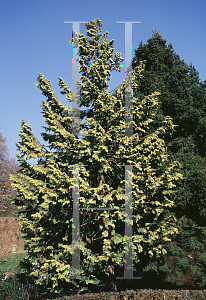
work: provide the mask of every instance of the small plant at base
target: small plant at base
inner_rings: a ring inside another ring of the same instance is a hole
[[[16,245],[12,245],[14,249],[15,247],[15,250],[19,250],[18,253],[20,253],[20,254],[25,252],[21,250],[18,249],[20,248]]]

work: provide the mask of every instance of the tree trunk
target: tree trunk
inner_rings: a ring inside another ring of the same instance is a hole
[[[111,256],[108,261],[109,279],[108,277],[108,279],[109,291],[114,292],[116,291],[115,276],[114,266],[112,261]]]

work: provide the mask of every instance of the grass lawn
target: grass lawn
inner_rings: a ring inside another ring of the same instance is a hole
[[[26,256],[27,256],[27,252],[25,251],[22,253],[10,253],[2,258],[0,258],[4,261],[1,265],[0,263],[0,269],[4,271],[5,272],[13,273],[17,273],[18,267],[18,262],[23,258]]]

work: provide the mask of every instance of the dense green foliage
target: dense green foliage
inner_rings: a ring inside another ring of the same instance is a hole
[[[106,39],[106,32],[101,39],[100,30],[102,23],[96,20],[86,24],[88,38],[80,33],[79,38],[80,66],[81,77],[80,82],[80,103],[87,107],[92,104],[90,111],[86,112],[88,127],[81,123],[85,137],[81,139],[72,134],[72,109],[61,103],[54,94],[50,82],[40,73],[38,77],[38,87],[46,98],[42,103],[43,115],[47,126],[42,134],[43,140],[48,142],[48,147],[43,146],[34,135],[31,129],[23,119],[17,146],[19,152],[18,159],[21,168],[17,177],[11,175],[13,186],[20,197],[12,200],[15,204],[24,209],[20,214],[22,232],[28,249],[28,255],[21,263],[22,271],[35,277],[37,284],[42,287],[42,295],[51,294],[69,293],[69,288],[76,286],[85,291],[89,284],[97,285],[106,277],[111,277],[115,265],[124,266],[125,247],[124,226],[128,219],[123,210],[119,209],[125,207],[125,169],[121,165],[134,165],[133,172],[126,172],[132,178],[133,234],[133,262],[136,269],[140,261],[140,255],[155,259],[161,258],[166,252],[163,245],[171,240],[172,235],[178,232],[175,217],[171,210],[174,204],[175,182],[183,178],[179,171],[181,166],[178,161],[169,162],[164,139],[165,134],[172,135],[175,127],[170,117],[163,118],[161,124],[153,130],[153,120],[157,114],[159,93],[155,92],[142,98],[134,97],[133,102],[134,115],[133,124],[134,135],[130,137],[124,136],[125,127],[123,102],[124,98],[125,80],[114,95],[110,95],[107,91],[111,68],[119,70],[122,59],[118,53],[113,54],[113,42]],[[80,237],[81,279],[71,279],[72,265],[72,228],[73,208],[72,193],[74,177],[78,176],[72,169],[72,165],[79,165],[79,183],[80,221]],[[137,94],[139,88],[139,83],[144,67],[142,63],[133,72],[134,83],[133,88]],[[72,93],[63,79],[59,78],[59,85],[70,103],[72,99]],[[37,158],[37,163],[32,165],[29,158]],[[113,209],[94,211],[93,207]],[[115,282],[109,281],[110,286],[115,289]],[[112,159],[108,159],[108,152],[112,153]]]
[[[160,103],[154,122],[152,131],[155,130],[166,116],[172,117],[175,125],[179,125],[172,136],[166,135],[165,139],[169,154],[172,162],[178,160],[182,166],[181,172],[184,178],[177,183],[177,191],[173,198],[175,204],[172,210],[178,220],[179,233],[173,236],[173,247],[170,242],[166,247],[168,252],[164,259],[159,264],[159,271],[162,270],[162,274],[166,281],[187,286],[192,286],[197,288],[206,286],[206,224],[206,154],[205,150],[206,140],[206,84],[200,80],[198,72],[192,64],[188,65],[175,53],[171,44],[166,45],[166,41],[157,32],[144,44],[141,42],[139,46],[135,51],[135,55],[133,61],[133,67],[139,66],[145,60],[145,68],[139,81],[139,90],[135,92],[134,96],[142,99],[155,91],[160,93],[159,97]]]

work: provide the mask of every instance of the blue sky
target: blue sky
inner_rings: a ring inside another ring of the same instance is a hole
[[[17,152],[15,143],[19,141],[18,132],[21,128],[21,120],[23,119],[31,126],[36,137],[41,140],[40,134],[43,130],[44,122],[40,108],[43,97],[35,85],[37,81],[38,72],[43,73],[45,77],[51,81],[52,88],[59,100],[68,105],[67,100],[60,94],[57,77],[61,77],[66,81],[68,86],[72,89],[72,47],[70,43],[72,32],[72,24],[65,24],[64,21],[78,21],[87,22],[98,18],[103,22],[102,33],[109,31],[108,40],[115,39],[114,46],[116,51],[124,57],[124,24],[117,24],[116,21],[141,21],[141,24],[133,24],[133,49],[137,48],[141,40],[145,43],[152,35],[152,30],[157,29],[163,38],[167,40],[167,45],[171,43],[176,53],[189,64],[191,62],[199,72],[201,80],[206,80],[206,24],[206,0],[175,0],[171,1],[159,0],[130,0],[124,1],[120,0],[100,1],[89,0],[85,1],[81,0],[34,0],[12,0],[0,0],[0,116],[0,130],[7,139],[7,145],[13,158]],[[120,84],[124,78],[124,71],[122,67],[122,73],[112,72],[110,91]],[[85,24],[80,24],[80,32],[86,35]]]

